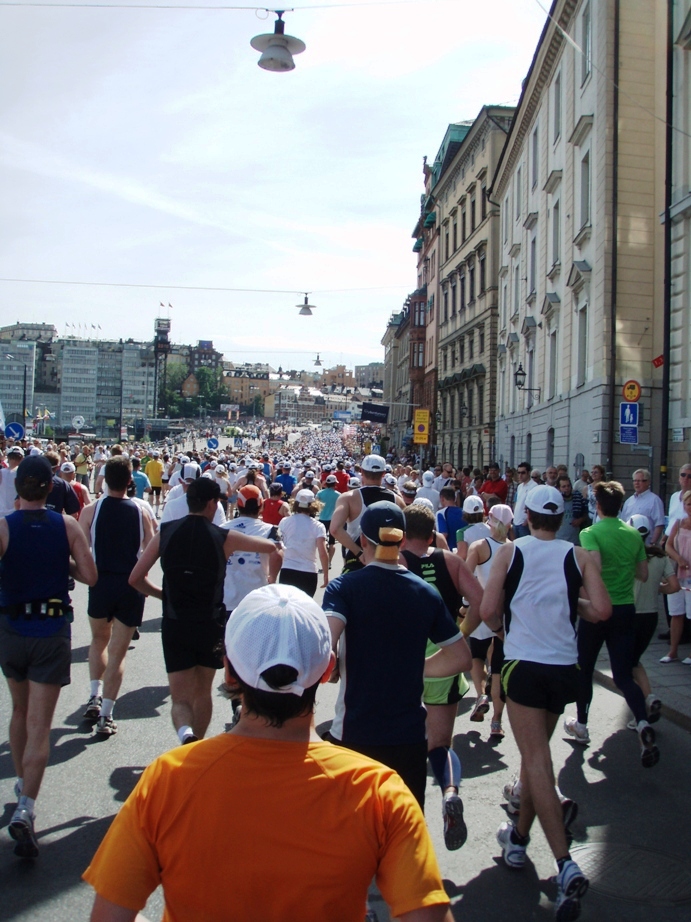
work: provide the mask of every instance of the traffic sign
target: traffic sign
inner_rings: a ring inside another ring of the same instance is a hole
[[[625,444],[630,444],[634,445],[638,444],[638,426],[620,426],[620,443]]]
[[[80,415],[75,415],[72,419],[72,424],[76,431],[84,427],[85,423],[84,417]]]
[[[416,410],[414,414],[413,433],[413,440],[414,444],[427,444],[429,439],[430,410]]]
[[[4,432],[6,438],[11,438],[18,441],[24,438],[25,434],[25,430],[21,423],[13,422],[6,425]]]
[[[625,400],[629,402],[636,402],[640,399],[641,393],[641,387],[640,383],[633,379],[627,381],[624,386],[622,392]]]
[[[624,427],[629,426],[637,427],[639,424],[639,405],[636,403],[622,402],[620,405],[620,426]]]
[[[207,440],[207,448],[214,450],[219,447],[219,443],[218,438],[212,437]]]

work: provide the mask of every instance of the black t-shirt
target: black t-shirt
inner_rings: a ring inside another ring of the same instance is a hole
[[[53,475],[53,487],[46,500],[46,507],[49,509],[58,513],[64,513],[68,515],[73,515],[79,512],[81,507],[77,496],[69,483],[64,480],[58,475]]]

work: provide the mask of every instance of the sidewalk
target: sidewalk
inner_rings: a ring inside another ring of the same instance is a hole
[[[658,628],[641,661],[646,670],[653,690],[663,702],[662,716],[691,732],[691,666],[682,665],[681,660],[691,654],[688,644],[680,647],[679,662],[663,665],[658,660],[668,652],[669,642],[657,640],[657,634],[667,630],[665,615],[660,613]],[[595,680],[609,689],[618,693],[613,681],[606,647],[604,645],[595,669]]]

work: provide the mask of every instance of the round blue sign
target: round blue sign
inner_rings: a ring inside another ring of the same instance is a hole
[[[207,440],[207,448],[214,450],[219,447],[219,443],[218,438],[212,437]]]
[[[25,434],[25,430],[21,423],[13,422],[6,425],[4,432],[6,438],[11,438],[15,440],[20,440],[24,438]]]

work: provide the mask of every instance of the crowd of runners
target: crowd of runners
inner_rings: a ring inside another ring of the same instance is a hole
[[[663,663],[678,661],[685,619],[691,619],[691,464],[682,467],[667,519],[646,470],[634,471],[631,497],[597,465],[573,483],[565,467],[469,470],[457,471],[447,462],[426,470],[374,454],[362,456],[336,432],[298,436],[281,454],[255,447],[177,451],[170,445],[8,444],[0,457],[0,662],[12,699],[10,735],[17,803],[9,828],[17,856],[36,859],[35,806],[49,754],[49,730],[61,687],[70,681],[71,588],[75,579],[87,584],[91,639],[84,716],[102,738],[117,734],[116,706],[132,641],[137,639],[147,595],[162,601],[162,650],[170,688],[172,722],[180,748],[203,740],[213,715],[212,687],[221,668],[233,711],[231,738],[261,740],[262,789],[283,785],[274,772],[295,770],[267,744],[273,740],[310,740],[320,777],[339,777],[351,787],[373,761],[396,771],[367,782],[367,792],[392,819],[377,859],[336,855],[344,866],[328,870],[366,883],[375,875],[387,900],[403,919],[451,919],[422,816],[428,764],[440,788],[445,847],[458,850],[466,841],[460,762],[453,745],[459,700],[474,694],[470,723],[487,722],[490,738],[513,732],[522,760],[503,792],[509,818],[496,833],[503,860],[511,869],[524,867],[532,823],[537,816],[557,863],[556,917],[562,921],[577,918],[589,882],[569,853],[569,830],[579,806],[556,786],[549,739],[570,704],[563,729],[576,744],[587,746],[594,666],[606,643],[615,681],[630,706],[641,766],[652,768],[660,758],[654,728],[663,707],[639,661],[657,628],[659,593],[668,596],[671,647]],[[177,868],[185,845],[159,841],[160,826],[148,811],[169,809],[177,771],[203,771],[232,745],[210,741],[157,759],[117,818],[85,876],[98,892],[93,919],[129,918],[116,910],[142,908],[150,891],[163,880],[167,906],[177,899],[161,853]],[[322,681],[339,682],[333,721],[322,742],[313,731],[313,696]],[[294,808],[310,812],[310,787],[297,771]],[[356,888],[346,898],[355,908],[332,918],[356,919],[365,895]],[[312,896],[316,919],[328,916],[334,895]],[[346,843],[373,831],[350,828],[351,815],[340,818]],[[239,789],[257,767],[241,747],[228,758],[249,759]],[[163,785],[160,802],[145,800],[146,784]],[[263,918],[292,919],[286,906]],[[221,835],[238,836],[221,815]],[[198,918],[226,918],[210,910]],[[312,599],[324,588],[321,609]],[[275,861],[285,857],[274,841]]]

